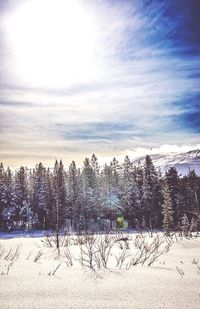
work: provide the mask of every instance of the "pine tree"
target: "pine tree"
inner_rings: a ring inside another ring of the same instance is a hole
[[[161,219],[162,194],[161,183],[159,179],[158,174],[155,168],[151,158],[148,154],[145,159],[143,170],[143,176],[142,195],[142,199],[143,215],[147,224],[150,228],[155,227],[159,227]]]
[[[137,212],[140,207],[139,192],[137,185],[134,179],[133,166],[133,165],[128,156],[126,156],[123,164],[122,189],[122,208],[124,216],[128,221],[129,227],[133,227],[134,225],[135,220],[137,216]]]
[[[15,213],[13,202],[14,193],[13,186],[12,174],[10,169],[9,166],[7,170],[4,174],[3,182],[4,180],[3,190],[1,193],[1,200],[3,203],[3,217],[2,224],[4,229],[6,229],[11,230],[13,227],[13,221]]]
[[[200,219],[200,180],[195,171],[190,171],[187,176],[187,207],[188,217],[190,217],[194,215],[196,216],[196,218]]]
[[[93,154],[91,159],[92,173],[92,184],[93,182],[92,190],[93,208],[94,209],[93,214],[93,219],[97,222],[100,220],[102,209],[101,210],[102,207],[100,199],[100,187],[101,183],[100,179],[99,168],[98,160],[95,154]]]
[[[46,214],[46,222],[45,220],[46,225],[45,228],[48,229],[52,227],[53,218],[53,214],[54,210],[55,200],[53,190],[53,177],[52,173],[51,173],[49,168],[48,168],[45,174],[46,193],[46,195],[47,202],[46,203],[47,207]]]
[[[67,210],[67,200],[66,179],[66,175],[62,161],[61,159],[59,163],[58,163],[57,159],[54,166],[54,168],[52,180],[52,186],[54,199],[53,206],[53,219],[52,226],[54,230],[55,228],[57,232],[61,230],[65,225],[66,224],[66,220],[69,214]]]
[[[162,207],[163,221],[163,228],[166,234],[169,235],[170,231],[173,227],[174,220],[173,217],[173,212],[171,199],[170,192],[166,178],[163,181],[162,189],[163,195],[163,203]]]
[[[170,191],[171,198],[173,211],[174,211],[174,222],[176,225],[183,214],[184,209],[183,208],[183,202],[181,192],[180,182],[177,169],[173,167],[171,167],[165,174],[166,176]]]
[[[17,173],[16,172],[14,183],[14,189],[13,204],[15,216],[14,214],[14,220],[19,228],[26,228],[26,227],[31,225],[33,223],[28,221],[31,220],[32,222],[32,217],[30,217],[30,213],[34,213],[33,212],[31,208],[29,190],[28,184],[27,169],[23,167],[21,167]]]
[[[119,189],[120,176],[120,172],[121,168],[117,159],[114,157],[112,161],[110,162],[110,166],[112,174],[112,181],[111,179],[113,190],[114,188],[114,192],[115,190],[117,194]]]
[[[81,215],[80,209],[80,205],[78,202],[78,195],[79,191],[78,182],[78,172],[75,161],[72,161],[72,162],[69,167],[69,170],[67,174],[67,193],[68,207],[68,211],[69,215],[71,218],[71,228],[74,224],[75,229],[77,229],[79,225],[80,219],[80,213]]]
[[[110,221],[110,228],[111,230],[113,228],[112,223],[115,219],[116,221],[117,216],[120,212],[119,211],[120,206],[119,191],[119,186],[114,186],[113,182],[112,165],[112,164],[109,165],[105,164],[101,174],[101,187],[100,198],[100,202],[102,205],[102,212],[101,217]]]
[[[2,228],[3,230],[4,224],[3,215],[3,211],[5,207],[4,199],[5,185],[5,173],[3,163],[1,163],[0,166],[0,228]]]
[[[47,228],[48,216],[48,211],[49,213],[48,206],[48,191],[47,187],[46,170],[40,162],[33,171],[33,175],[30,176],[31,182],[32,192],[31,193],[32,200],[34,207],[34,212],[37,213],[38,221],[38,227],[41,228],[45,229]]]
[[[142,221],[141,223],[145,221],[145,226],[149,225],[151,212],[152,194],[150,185],[146,176],[143,169],[142,189],[141,200],[142,208],[142,212],[141,217]]]
[[[186,214],[184,214],[181,220],[181,228],[183,232],[184,236],[188,236],[188,235],[190,228],[190,224],[188,218]]]
[[[198,224],[197,220],[193,217],[192,217],[190,225],[190,232],[197,232],[198,228]]]
[[[97,186],[96,188],[97,182],[97,177],[96,179],[97,174],[96,174],[94,169],[92,166],[89,158],[85,158],[82,172],[82,176],[83,200],[83,215],[87,230],[89,226],[92,218],[92,222],[97,221],[98,215],[98,206],[97,208],[98,203]]]

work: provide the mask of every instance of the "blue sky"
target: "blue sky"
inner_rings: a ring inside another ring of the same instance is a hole
[[[94,152],[103,161],[115,156],[122,157],[126,152],[132,157],[143,153],[171,151],[184,151],[200,147],[199,131],[200,127],[200,0],[150,1],[146,0],[120,1],[96,1],[32,0],[6,1],[0,0],[0,145],[0,156],[2,161],[12,166],[23,164],[33,165],[39,161],[52,165],[56,156],[68,162],[73,159],[80,163],[85,156],[89,156]]]

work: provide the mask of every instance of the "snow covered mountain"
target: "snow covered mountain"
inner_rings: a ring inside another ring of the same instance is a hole
[[[165,172],[167,170],[171,167],[176,167],[179,173],[180,174],[185,175],[191,170],[195,170],[198,175],[200,175],[200,149],[196,149],[185,153],[178,153],[172,152],[174,153],[156,154],[150,154],[151,157],[155,166],[161,170],[161,172]],[[134,162],[137,166],[138,162],[143,162],[144,158],[145,157],[141,157],[134,161]]]

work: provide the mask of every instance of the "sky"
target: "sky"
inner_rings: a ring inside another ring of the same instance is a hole
[[[40,161],[49,166],[53,165],[55,158],[62,159],[67,164],[72,160],[76,160],[78,164],[95,153],[102,162],[114,157],[122,157],[126,154],[133,158],[143,154],[160,153],[172,151],[182,152],[200,148],[200,0],[131,0],[66,0],[0,0],[0,161],[12,167],[23,165],[33,166]]]

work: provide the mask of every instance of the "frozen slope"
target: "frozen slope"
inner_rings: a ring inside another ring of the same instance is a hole
[[[193,150],[185,153],[177,153],[155,154],[150,155],[151,157],[155,166],[158,168],[163,172],[167,170],[171,167],[176,167],[179,173],[179,174],[186,175],[189,171],[194,170],[195,170],[198,175],[200,175],[200,151],[198,148],[197,150]],[[137,165],[139,161],[143,163],[144,157],[142,157],[138,159],[133,162]]]

